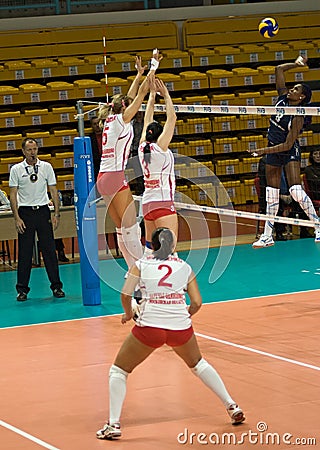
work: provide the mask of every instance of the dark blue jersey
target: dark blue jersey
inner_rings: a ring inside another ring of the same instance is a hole
[[[285,115],[281,114],[275,114],[271,116],[267,136],[269,142],[272,146],[283,143],[285,142],[292,125],[292,121],[294,117],[293,115]],[[286,93],[285,95],[278,96],[278,100],[275,106],[278,107],[285,107],[289,106],[289,105]]]
[[[292,126],[292,122],[295,116],[293,115],[284,115],[280,113],[271,116],[267,135],[268,141],[271,146],[277,145],[285,142],[288,134]],[[279,96],[275,107],[286,107],[290,106],[286,94]],[[301,130],[299,130],[299,135],[303,130],[303,128],[311,122],[311,118],[309,116],[305,116],[303,126]],[[294,145],[295,147],[299,146],[298,139]]]

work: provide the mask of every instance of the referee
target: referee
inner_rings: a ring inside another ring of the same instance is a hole
[[[12,166],[9,179],[10,195],[10,202],[15,221],[15,225],[18,233],[18,264],[16,289],[18,293],[17,301],[26,301],[29,290],[29,283],[32,264],[33,248],[36,232],[38,237],[47,274],[50,281],[50,286],[54,297],[59,298],[65,297],[60,279],[53,230],[58,227],[60,218],[59,209],[59,202],[54,171],[50,163],[38,159],[38,144],[33,138],[26,138],[22,143],[22,151],[25,157],[24,161]],[[54,213],[51,217],[49,205],[48,188],[54,205]]]

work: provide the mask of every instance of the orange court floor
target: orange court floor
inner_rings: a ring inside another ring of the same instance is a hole
[[[1,343],[1,389],[0,450],[97,450],[115,448],[119,450],[170,450],[182,448],[273,449],[320,448],[318,412],[320,405],[320,353],[319,349],[320,291],[319,247],[311,239],[288,242],[279,242],[273,248],[255,251],[248,245],[238,245],[224,274],[212,286],[205,286],[209,273],[205,264],[199,273],[199,285],[206,302],[192,321],[203,355],[219,372],[229,391],[246,413],[246,422],[233,427],[221,402],[184,364],[168,346],[158,349],[128,377],[127,394],[121,420],[123,437],[116,441],[98,441],[94,433],[103,425],[108,413],[108,370],[124,338],[133,324],[120,325],[119,309],[109,310],[103,306],[94,313],[79,314],[74,305],[81,301],[66,298],[65,303],[31,296],[22,306],[8,297],[14,279],[8,272],[0,274],[2,300],[0,325]],[[63,279],[68,279],[68,271],[80,270],[77,264],[61,266]],[[65,311],[72,308],[74,314],[57,315],[58,308]],[[64,289],[76,298],[69,284]],[[42,313],[52,308],[52,315]],[[41,276],[42,267],[34,276]],[[110,300],[104,296],[103,304]]]

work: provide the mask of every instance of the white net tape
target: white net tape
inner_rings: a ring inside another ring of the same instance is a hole
[[[320,116],[320,107],[290,107],[258,106],[233,106],[211,105],[174,105],[176,113],[186,113],[193,114],[197,113],[204,114],[214,114],[259,115],[284,114],[288,115]],[[281,223],[298,226],[312,227],[316,226],[314,221],[284,216],[269,216],[264,214],[235,209],[229,205],[224,208],[205,206],[194,203],[190,203],[175,202],[177,211],[182,210],[196,211],[198,212],[215,214],[219,216],[227,216],[250,219],[254,221],[259,221],[274,220],[275,223]],[[165,112],[165,105],[155,104],[154,111],[160,113]],[[96,104],[98,106],[107,104],[103,102],[95,102],[80,100],[84,103]],[[134,196],[135,201],[141,202],[141,196]],[[95,203],[102,199],[102,197],[89,203]],[[144,111],[147,105],[142,105],[141,110]],[[89,113],[91,110],[84,113],[84,115]]]
[[[277,114],[290,115],[313,116],[320,116],[320,107],[285,107],[263,106],[239,106],[205,105],[174,105],[175,111],[178,113],[189,113],[212,114],[225,114],[248,115],[266,115]],[[157,104],[154,108],[155,112],[165,112],[165,106]],[[145,110],[145,105],[140,109]]]
[[[305,106],[295,107],[286,107],[264,106],[243,106],[221,105],[175,105],[174,106],[176,113],[182,113],[213,114],[260,115],[265,116],[275,114],[291,115],[310,116],[320,116],[320,107]],[[165,111],[165,105],[157,104],[154,107],[154,111],[160,113]],[[82,103],[97,104],[98,106],[107,104],[103,102],[96,102],[81,100]],[[147,106],[143,104],[140,109],[144,112]],[[90,110],[84,114],[89,114]]]

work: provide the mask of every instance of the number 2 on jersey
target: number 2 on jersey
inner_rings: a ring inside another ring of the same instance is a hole
[[[165,275],[159,280],[158,285],[158,286],[162,286],[171,288],[172,287],[172,283],[165,282],[172,273],[172,269],[170,266],[163,264],[162,264],[158,266],[158,270],[160,270],[164,269],[167,271]]]

